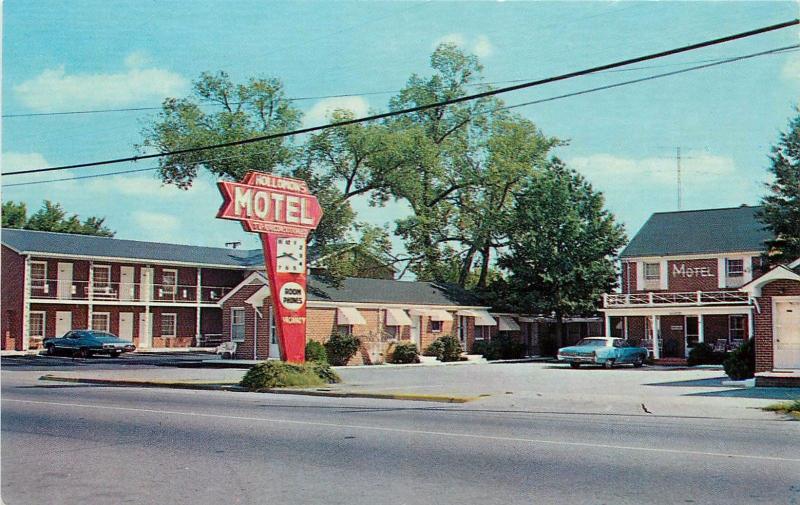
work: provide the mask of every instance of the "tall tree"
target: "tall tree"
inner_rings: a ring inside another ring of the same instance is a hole
[[[790,120],[788,130],[780,134],[779,143],[772,148],[770,171],[774,179],[767,185],[769,193],[762,198],[763,209],[758,216],[774,233],[776,238],[767,244],[770,248],[769,260],[774,263],[790,262],[800,257],[800,108],[796,108],[797,115]]]
[[[514,197],[513,211],[505,224],[508,239],[507,250],[501,256],[497,264],[508,273],[508,289],[515,309],[523,313],[535,310],[555,314],[557,321],[557,342],[561,345],[561,331],[564,314],[593,313],[602,294],[614,287],[617,275],[614,257],[627,240],[624,229],[604,207],[604,198],[579,174],[555,158],[535,178]]]
[[[2,213],[2,227],[7,228],[12,228],[45,231],[113,237],[115,232],[104,226],[105,218],[89,217],[82,221],[74,214],[69,217],[60,204],[45,200],[42,207],[30,217],[27,216],[27,209],[23,202],[8,201],[3,204]]]

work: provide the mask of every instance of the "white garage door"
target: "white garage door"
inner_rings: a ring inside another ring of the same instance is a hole
[[[787,301],[776,301],[774,315],[775,320],[774,349],[774,368],[800,369],[800,299]]]

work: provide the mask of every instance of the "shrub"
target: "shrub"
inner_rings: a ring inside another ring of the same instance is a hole
[[[553,335],[547,334],[543,335],[540,335],[539,339],[540,353],[543,356],[556,356],[558,349],[556,338]]]
[[[738,348],[729,353],[723,364],[726,374],[733,380],[742,380],[754,377],[755,371],[755,350],[754,339],[751,338]]]
[[[277,387],[300,386],[318,386],[330,383],[341,382],[337,374],[327,365],[319,363],[296,364],[277,361],[267,361],[254,366],[248,371],[240,382],[241,386],[251,391],[259,391]]]
[[[328,360],[327,353],[323,344],[317,341],[311,340],[307,342],[305,350],[305,357],[306,361],[322,363],[328,364]]]
[[[463,350],[458,339],[452,336],[443,336],[436,340],[441,341],[442,347],[442,353],[439,359],[444,362],[460,361]]]
[[[481,354],[486,360],[511,359],[519,359],[525,357],[526,351],[526,346],[510,337],[503,335],[495,338],[489,341],[475,341],[473,345],[473,354]]]
[[[482,355],[485,359],[490,360],[494,360],[498,359],[496,350],[497,351],[496,347],[492,345],[491,341],[485,340],[477,340],[473,342],[472,353]]]
[[[441,360],[444,352],[444,345],[441,339],[437,339],[428,346],[424,351],[423,355],[428,356],[433,356],[440,360]]]
[[[360,344],[360,340],[352,335],[335,332],[324,345],[329,363],[335,366],[341,366],[346,365],[349,360],[355,355],[359,348]]]
[[[707,364],[712,364],[714,356],[713,349],[708,343],[697,343],[690,351],[687,360],[687,365],[692,366]]]
[[[419,354],[415,343],[411,342],[400,342],[395,345],[391,357],[391,362],[397,364],[420,363]]]

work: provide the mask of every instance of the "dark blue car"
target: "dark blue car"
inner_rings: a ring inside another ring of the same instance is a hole
[[[131,341],[121,339],[110,333],[92,330],[75,330],[67,332],[63,337],[51,337],[43,340],[44,348],[50,356],[61,353],[75,356],[88,357],[94,354],[108,354],[112,357],[116,357],[125,352],[132,352],[136,348]]]

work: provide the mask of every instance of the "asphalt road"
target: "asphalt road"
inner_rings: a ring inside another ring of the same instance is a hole
[[[456,406],[397,401],[319,398],[224,392],[101,387],[34,382],[30,373],[2,372],[2,497],[6,504],[144,504],[297,503],[356,504],[539,503],[602,504],[641,503],[800,504],[800,423],[778,420],[734,420],[626,415],[549,414],[492,408],[479,401]]]

